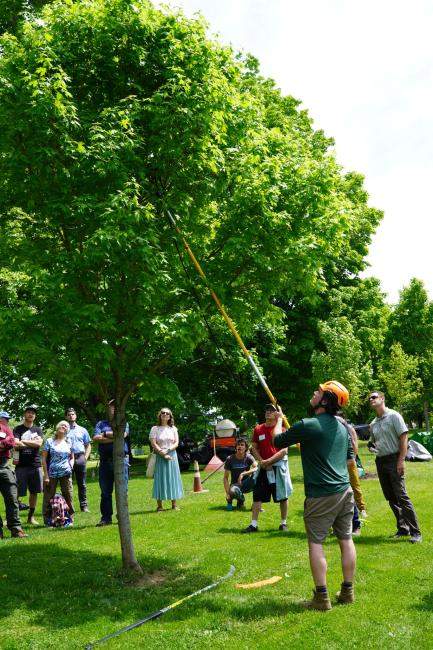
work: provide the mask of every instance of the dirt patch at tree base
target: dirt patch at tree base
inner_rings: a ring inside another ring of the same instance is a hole
[[[156,587],[161,585],[165,583],[168,578],[168,572],[161,570],[156,570],[152,572],[144,575],[137,579],[134,583],[133,587],[137,589],[142,589],[152,587]]]

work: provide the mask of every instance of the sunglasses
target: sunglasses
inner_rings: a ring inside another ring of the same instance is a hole
[[[377,394],[373,394],[375,395],[372,395],[368,398],[369,400],[370,401],[379,397],[379,395]]]
[[[169,415],[170,417],[171,413],[167,411],[161,411],[160,414],[163,415]]]

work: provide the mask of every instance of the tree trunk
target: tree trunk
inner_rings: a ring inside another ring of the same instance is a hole
[[[424,417],[426,429],[427,432],[430,432],[429,412],[429,404],[427,400],[425,401],[424,402]]]
[[[132,537],[128,503],[128,486],[125,468],[124,433],[124,427],[125,417],[117,418],[115,415],[115,422],[113,422],[114,442],[113,450],[114,468],[115,492],[117,515],[121,548],[122,556],[122,562],[124,570],[131,573],[142,574],[143,571],[136,558]]]

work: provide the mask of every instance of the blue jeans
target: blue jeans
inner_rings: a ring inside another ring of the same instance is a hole
[[[112,497],[114,485],[114,464],[112,459],[104,460],[106,459],[100,461],[99,470],[99,483],[101,491],[100,509],[101,515],[101,520],[108,523],[112,521],[113,510]],[[129,467],[126,457],[125,460],[125,480],[128,481],[129,476],[128,467]]]

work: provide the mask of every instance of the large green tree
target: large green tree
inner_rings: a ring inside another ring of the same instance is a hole
[[[187,20],[181,13],[156,10],[147,0],[92,0],[72,2],[57,0],[43,9],[40,19],[27,18],[15,35],[2,36],[0,67],[0,252],[1,256],[0,349],[10,364],[24,362],[33,379],[49,377],[60,396],[87,405],[115,396],[115,485],[124,567],[139,570],[131,538],[126,491],[122,473],[123,429],[127,405],[132,396],[175,395],[180,390],[173,381],[174,369],[188,360],[208,336],[164,214],[167,207],[181,216],[180,223],[242,333],[253,343],[261,326],[268,340],[280,336],[284,313],[279,305],[297,295],[311,298],[327,289],[326,269],[335,263],[339,274],[352,274],[381,215],[368,207],[359,176],[343,175],[322,132],[313,130],[310,119],[293,98],[283,96],[271,81],[260,78],[255,60],[236,57],[230,49],[208,39],[202,19]],[[216,319],[202,288],[197,289],[208,317]]]
[[[322,350],[314,350],[312,357],[312,366],[313,376],[316,385],[327,379],[336,379],[342,382],[350,392],[350,401],[347,410],[350,415],[357,414],[362,398],[372,381],[372,369],[370,363],[364,363],[360,341],[356,336],[353,328],[347,317],[338,317],[321,323],[320,330]]]
[[[0,35],[6,31],[15,33],[23,21],[30,16],[35,13],[45,5],[51,1],[49,0],[0,0]]]
[[[405,353],[400,343],[394,343],[391,347],[389,356],[385,361],[385,365],[380,374],[380,378],[383,383],[387,395],[390,399],[390,404],[408,417],[412,416],[414,412],[414,407],[419,399],[422,388],[422,382],[418,374],[418,362],[415,356]]]
[[[399,343],[406,354],[412,356],[416,362],[422,385],[419,391],[418,406],[418,414],[424,413],[424,418],[427,429],[430,429],[429,418],[429,406],[433,399],[433,302],[430,301],[424,284],[421,280],[414,278],[400,293],[399,300],[392,312],[390,318],[387,339],[389,347],[395,343]]]

